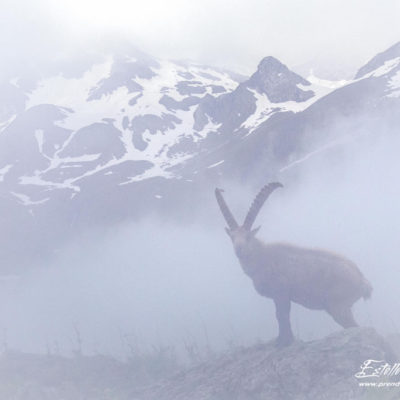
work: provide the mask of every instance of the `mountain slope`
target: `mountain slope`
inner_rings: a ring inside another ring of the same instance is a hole
[[[211,68],[157,60],[149,58],[119,57],[108,57],[103,63],[95,65],[79,78],[67,78],[61,75],[41,80],[33,91],[24,94],[27,98],[25,110],[14,115],[4,123],[0,139],[4,154],[0,155],[2,176],[5,183],[15,187],[16,199],[26,205],[41,204],[49,200],[48,192],[57,189],[69,189],[71,197],[78,195],[88,177],[102,174],[106,182],[114,174],[113,185],[123,185],[154,177],[170,178],[176,176],[176,166],[197,155],[211,150],[230,139],[232,131],[248,134],[276,113],[302,110],[330,90],[312,85],[272,57],[264,58],[250,80],[239,83],[225,73]],[[13,84],[18,89],[18,79]]]
[[[244,132],[231,135],[224,148],[218,148],[207,156],[206,160],[197,159],[193,169],[198,170],[211,165],[215,165],[215,175],[233,176],[237,179],[248,180],[255,176],[259,184],[277,176],[279,172],[295,165],[309,154],[316,153],[325,148],[330,148],[363,135],[377,136],[381,133],[394,132],[399,123],[400,89],[400,46],[394,46],[386,52],[366,65],[375,65],[375,69],[352,81],[345,82],[336,89],[333,84],[330,91],[317,99],[311,98],[305,102],[296,104],[296,106],[309,102],[299,113],[296,109],[283,109],[264,120],[248,133]]]
[[[399,123],[398,110],[400,98],[400,48],[397,44],[374,58],[358,72],[353,81],[336,84],[312,78],[306,80],[272,57],[263,58],[253,76],[245,78],[213,68],[188,63],[158,60],[137,51],[102,56],[83,73],[52,75],[27,84],[23,76],[4,83],[6,98],[0,101],[0,202],[4,211],[2,217],[4,247],[2,251],[4,266],[12,264],[22,240],[28,254],[43,254],[79,229],[96,224],[110,224],[130,218],[138,218],[150,212],[182,216],[191,212],[185,210],[220,180],[251,181],[260,184],[299,164],[310,156],[362,134],[374,134],[384,127],[391,129]]]

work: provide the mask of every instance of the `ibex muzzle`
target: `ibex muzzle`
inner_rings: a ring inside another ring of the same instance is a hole
[[[345,328],[357,326],[352,313],[351,307],[361,296],[365,299],[371,297],[372,287],[353,262],[339,255],[324,250],[304,248],[284,243],[264,243],[255,237],[259,228],[251,229],[261,208],[271,193],[283,185],[277,182],[273,182],[264,186],[255,198],[241,227],[236,221],[222,195],[223,189],[216,189],[215,193],[217,201],[228,226],[226,230],[232,241],[237,256],[244,271],[252,280],[256,291],[261,295],[273,299],[276,307],[276,315],[279,326],[279,334],[277,340],[277,344],[282,346],[290,344],[293,340],[293,335],[290,323],[290,307],[292,301],[311,309],[326,310],[338,324]]]

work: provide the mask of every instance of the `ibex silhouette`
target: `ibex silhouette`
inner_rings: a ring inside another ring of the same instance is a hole
[[[273,299],[276,309],[276,316],[279,326],[279,334],[275,344],[285,346],[293,342],[293,335],[290,322],[290,309],[292,301],[310,309],[324,310],[328,312],[338,324],[345,328],[357,326],[352,313],[351,306],[362,297],[366,299],[370,297],[372,292],[372,286],[353,262],[339,255],[324,250],[304,248],[284,243],[264,243],[255,237],[260,227],[251,229],[259,211],[271,193],[277,188],[282,187],[281,183],[273,182],[264,186],[256,196],[245,218],[243,225],[239,226],[227,205],[222,195],[223,189],[215,189],[216,198],[222,213],[228,225],[226,230],[232,241],[235,252],[245,273],[252,279],[255,289],[260,295]]]

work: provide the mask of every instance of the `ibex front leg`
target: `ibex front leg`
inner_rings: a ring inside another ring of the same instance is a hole
[[[290,318],[290,313],[291,303],[288,297],[280,297],[274,299],[276,310],[276,316],[278,321],[279,327],[279,333],[278,337],[276,341],[276,345],[280,347],[286,346],[292,343],[294,339],[293,334],[291,329]]]

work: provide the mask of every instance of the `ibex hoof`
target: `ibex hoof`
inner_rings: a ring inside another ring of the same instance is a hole
[[[278,336],[275,340],[275,346],[279,348],[286,347],[293,343],[294,341],[294,337],[291,335],[287,335],[289,336]]]

